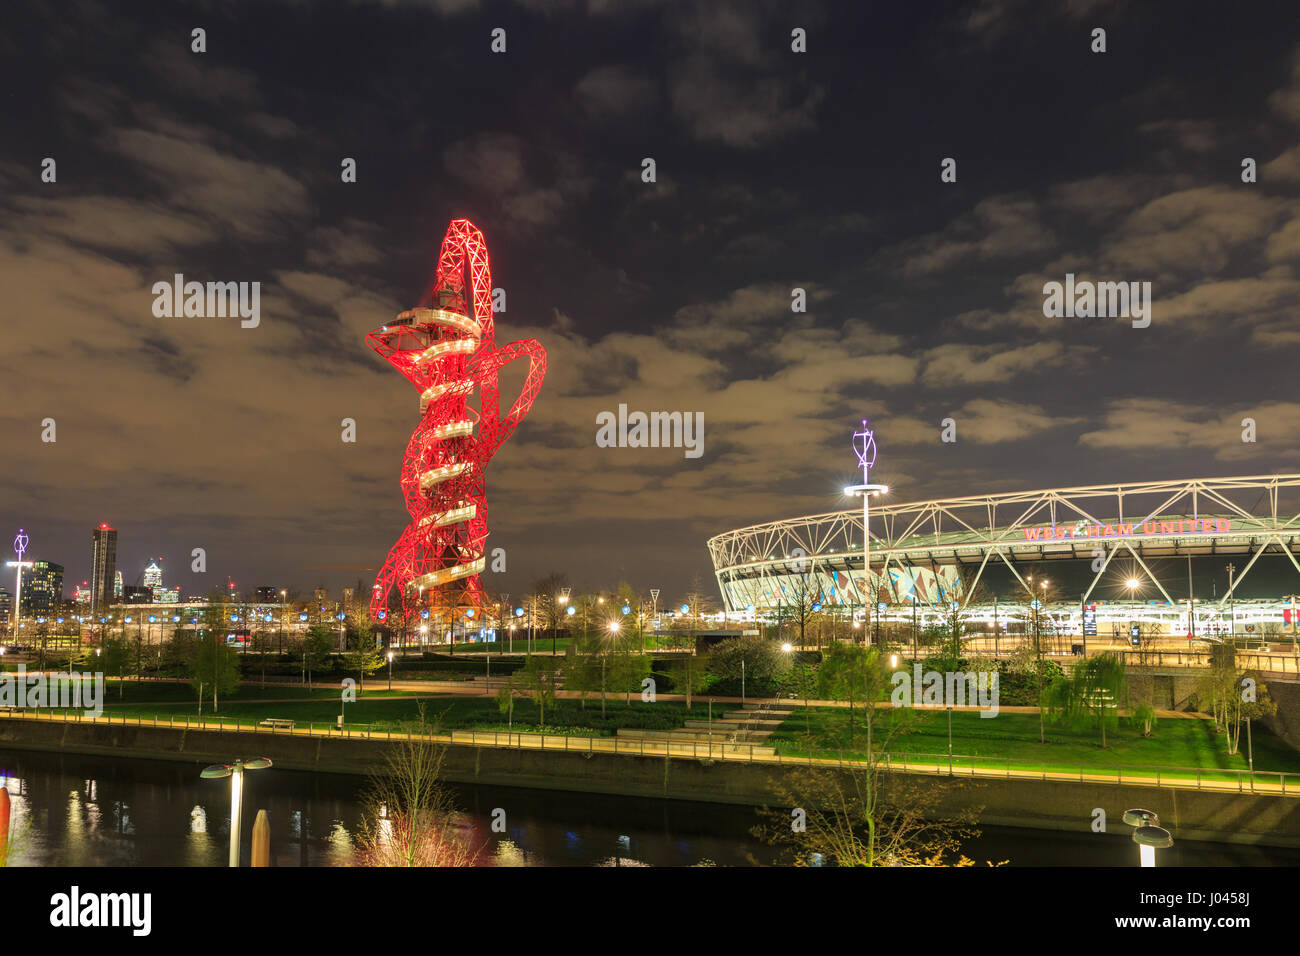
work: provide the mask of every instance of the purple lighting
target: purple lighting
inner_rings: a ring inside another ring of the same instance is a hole
[[[863,471],[863,484],[870,484],[869,471],[875,464],[877,450],[874,435],[874,431],[868,428],[868,419],[862,419],[862,431],[853,433],[853,447]]]

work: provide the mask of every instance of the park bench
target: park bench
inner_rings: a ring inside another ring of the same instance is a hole
[[[294,729],[295,723],[292,719],[268,718],[260,721],[260,726],[267,727],[273,729]]]

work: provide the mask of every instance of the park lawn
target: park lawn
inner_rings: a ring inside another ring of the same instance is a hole
[[[1002,713],[993,718],[981,718],[977,712],[954,711],[952,715],[952,748],[955,755],[975,757],[977,765],[998,766],[1008,758],[1014,765],[1053,770],[1135,768],[1187,768],[1203,770],[1248,770],[1245,732],[1241,738],[1239,755],[1228,756],[1224,738],[1214,732],[1212,720],[1167,718],[1158,723],[1151,738],[1145,738],[1125,719],[1107,730],[1107,747],[1101,749],[1099,731],[1046,723],[1046,744],[1040,744],[1038,714]],[[847,710],[813,707],[808,716],[816,746],[808,747],[803,709],[798,707],[770,739],[786,755],[865,753],[866,743],[859,710],[856,735],[850,737]],[[948,725],[945,711],[899,711],[907,730],[895,734],[887,747],[891,754],[946,755],[948,750]],[[1256,724],[1254,730],[1255,771],[1300,772],[1300,754]],[[876,726],[876,746],[885,731],[883,723]]]
[[[443,731],[466,730],[541,732],[539,708],[529,699],[516,696],[511,724],[501,713],[495,698],[463,698],[427,692],[387,691],[383,682],[375,682],[354,701],[342,706],[346,724],[352,730],[396,731],[419,719],[420,705],[424,705],[426,720]],[[584,709],[580,701],[569,699],[547,705],[545,733],[611,737],[619,726],[647,729],[668,729],[681,726],[690,715],[681,701],[629,702],[609,696],[606,719],[602,719],[599,698],[589,698]],[[339,690],[317,690],[309,693],[301,687],[265,687],[242,684],[237,691],[219,700],[219,711],[213,716],[210,697],[205,697],[203,718],[256,723],[267,718],[292,719],[300,725],[334,725],[340,710]],[[125,682],[124,698],[119,701],[117,683],[110,680],[103,709],[110,716],[162,720],[198,720],[198,702],[188,685]]]

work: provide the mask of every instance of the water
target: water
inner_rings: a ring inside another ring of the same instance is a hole
[[[229,849],[229,780],[200,780],[196,764],[0,750],[0,782],[9,787],[13,808],[13,866],[225,866]],[[707,861],[723,866],[770,864],[778,855],[747,832],[759,819],[749,807],[459,784],[453,788],[483,866],[550,865],[688,866]],[[353,841],[361,816],[365,778],[270,769],[246,773],[242,858],[246,863],[253,819],[258,809],[267,810],[271,828],[272,864],[276,866],[347,866],[353,860]],[[964,850],[976,862],[1008,860],[1011,865],[1134,865],[1137,850],[1125,833],[1102,835],[989,827]],[[1161,865],[1300,865],[1300,851],[1182,842],[1160,856]],[[490,823],[494,808],[506,810],[506,833],[492,833]]]

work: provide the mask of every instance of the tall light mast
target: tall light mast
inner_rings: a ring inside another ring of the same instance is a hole
[[[862,430],[853,434],[853,447],[863,474],[862,484],[844,487],[844,494],[848,496],[861,495],[863,500],[863,544],[864,566],[864,605],[870,615],[869,604],[872,598],[873,590],[871,586],[870,556],[869,505],[870,497],[888,492],[888,485],[872,484],[870,480],[870,470],[876,462],[877,449],[873,430],[868,427],[868,419],[862,419]],[[870,640],[869,617],[867,618],[867,639]]]

